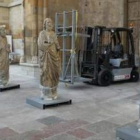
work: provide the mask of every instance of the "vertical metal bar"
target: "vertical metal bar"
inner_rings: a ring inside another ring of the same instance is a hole
[[[65,76],[66,66],[66,50],[65,52],[66,48],[66,38],[67,37],[63,36],[63,56],[62,55],[63,59],[62,70],[62,79],[65,80]],[[63,14],[63,35],[66,33],[66,27],[65,29],[66,25],[66,11],[64,11]]]
[[[140,120],[140,100],[139,102],[139,122]]]
[[[84,53],[83,51],[84,55],[84,61],[87,60],[86,58],[87,54],[86,56],[87,51],[86,53],[85,50],[87,50],[87,42],[88,38],[86,38],[84,43]],[[86,34],[88,34],[88,28],[89,27],[85,28]]]
[[[138,48],[139,48],[139,50],[138,50],[138,56],[140,56],[140,28],[138,23],[138,29],[137,30],[138,30]],[[138,1],[138,6],[137,9],[139,9],[139,6],[140,6],[140,2]],[[138,17],[140,17],[140,13],[138,12]],[[137,21],[139,23],[139,20]],[[138,10],[139,11],[139,10]]]
[[[139,0],[137,0],[137,11],[138,9],[137,14],[136,27],[136,37],[137,35],[136,40],[136,45],[134,46],[135,48],[135,52],[134,53],[138,55],[139,55],[139,29],[138,31],[139,22],[138,24],[139,20],[138,18],[139,16],[139,9],[138,11],[139,7]]]
[[[55,16],[55,32],[58,33],[58,13],[56,13]]]
[[[75,47],[75,32],[76,24],[75,26],[76,20],[76,11],[74,10],[72,10],[72,34],[71,47],[72,52],[71,56],[72,54],[71,61],[71,82],[73,85],[74,81],[74,70],[75,66],[74,68],[75,59],[75,55],[74,51]]]

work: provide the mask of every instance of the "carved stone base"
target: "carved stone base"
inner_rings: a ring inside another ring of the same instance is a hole
[[[26,59],[25,60],[25,56],[21,56],[20,59],[20,63],[25,63]]]
[[[20,63],[21,68],[23,71],[23,73],[24,71],[26,75],[34,78],[39,78],[39,64],[34,64],[24,63]]]
[[[38,64],[38,57],[37,56],[33,56],[31,62],[33,64]]]
[[[73,101],[69,99],[65,99],[61,98],[60,97],[55,100],[42,100],[42,99],[38,97],[34,97],[32,98],[28,98],[26,99],[26,103],[31,105],[40,109],[45,109],[49,107],[53,107],[61,105],[71,104],[72,102]]]

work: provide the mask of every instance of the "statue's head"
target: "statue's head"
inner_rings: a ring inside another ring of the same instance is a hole
[[[44,21],[43,28],[45,30],[51,31],[53,28],[53,23],[51,19],[50,18],[46,18]]]
[[[5,37],[6,36],[6,32],[5,27],[1,26],[3,27],[0,27],[0,36]]]

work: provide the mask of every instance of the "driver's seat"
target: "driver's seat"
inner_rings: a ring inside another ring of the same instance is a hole
[[[110,64],[111,64],[116,67],[125,67],[128,63],[128,59],[124,58],[122,57],[124,57],[123,46],[122,44],[119,44],[115,46],[114,47],[112,54],[112,58],[110,60]]]
[[[119,58],[123,58],[123,45],[121,44],[117,44],[119,45],[115,45],[114,48],[112,52],[112,58],[116,59]]]

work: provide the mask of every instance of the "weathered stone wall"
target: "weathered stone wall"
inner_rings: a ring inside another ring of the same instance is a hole
[[[9,32],[9,7],[8,6],[10,2],[15,1],[13,0],[0,0],[0,25],[6,25],[7,31],[8,29],[8,34]]]
[[[9,10],[6,6],[9,2],[9,0],[0,0],[0,25],[6,25],[6,28],[9,29]]]
[[[37,41],[38,35],[39,33],[42,29],[43,20],[47,17],[53,18],[53,22],[55,19],[55,13],[58,12],[69,11],[73,9],[75,9],[79,11],[79,25],[86,26],[93,26],[97,25],[110,26],[123,26],[124,24],[124,0],[116,0],[118,1],[110,0],[70,0],[72,1],[64,0],[24,0],[24,6],[25,22],[24,20],[25,26],[25,53],[27,62],[32,63],[34,60],[34,56],[35,58],[38,54]],[[70,22],[70,20],[72,18],[68,18]]]
[[[0,3],[8,3],[12,0],[0,0]]]
[[[126,0],[80,0],[79,5],[79,11],[81,15],[82,19],[82,24],[90,26],[98,25],[107,26],[114,26],[118,27],[119,26],[123,26],[124,24],[124,1]]]
[[[124,24],[124,1],[126,0],[73,0],[69,1],[65,0],[48,0],[48,16],[52,18],[54,21],[55,13],[57,12],[68,11],[73,9],[78,10],[79,14],[79,25],[93,26],[97,25],[108,26],[123,26]]]
[[[6,28],[9,29],[9,9],[7,8],[0,7],[0,25],[6,25]]]
[[[23,6],[19,5],[15,7],[8,8],[0,7],[0,24],[6,24],[9,29],[9,25],[13,36],[14,48],[15,51],[21,54],[24,51],[27,62],[32,63],[34,58],[38,55],[37,39],[39,33],[42,29],[43,20],[47,17],[53,18],[53,22],[55,19],[55,13],[58,12],[69,11],[73,9],[77,9],[79,13],[78,18],[79,16],[79,26],[93,26],[97,25],[110,26],[123,26],[125,22],[124,23],[125,19],[126,12],[124,15],[124,1],[127,1],[125,0],[74,0],[68,1],[70,0],[24,0],[24,15],[23,15],[22,11],[22,7]],[[0,3],[17,2],[20,0],[0,0]],[[68,18],[70,22],[70,20],[72,18]],[[23,44],[24,46],[25,44],[24,49],[23,48]],[[23,16],[24,16],[24,20],[23,21]]]
[[[48,17],[52,18],[54,22],[55,18],[55,14],[56,12],[71,11],[72,9],[76,9],[74,10],[78,9],[80,0],[48,0]]]
[[[9,20],[10,28],[13,39],[13,46],[14,52],[19,53],[17,54],[23,55],[24,51],[23,53],[24,49],[23,51],[24,46],[22,45],[24,45],[23,42],[24,37],[23,34],[24,26],[23,11],[23,7],[22,5],[18,5],[18,6],[11,7],[9,13],[10,17],[9,15]]]
[[[43,20],[45,16],[46,18],[47,8],[47,0],[25,0],[24,7],[25,13],[24,11],[25,17],[25,47],[26,61],[30,63],[36,63],[35,60],[37,57],[38,52],[37,41],[39,32],[42,30],[43,24]]]
[[[14,52],[18,53],[21,57],[22,56],[24,52],[23,39],[24,38],[23,33],[23,13],[22,0],[0,0],[0,25],[6,25],[7,33],[11,35],[12,35],[13,39],[12,45],[13,43],[13,48]],[[18,5],[17,3],[18,1]]]

